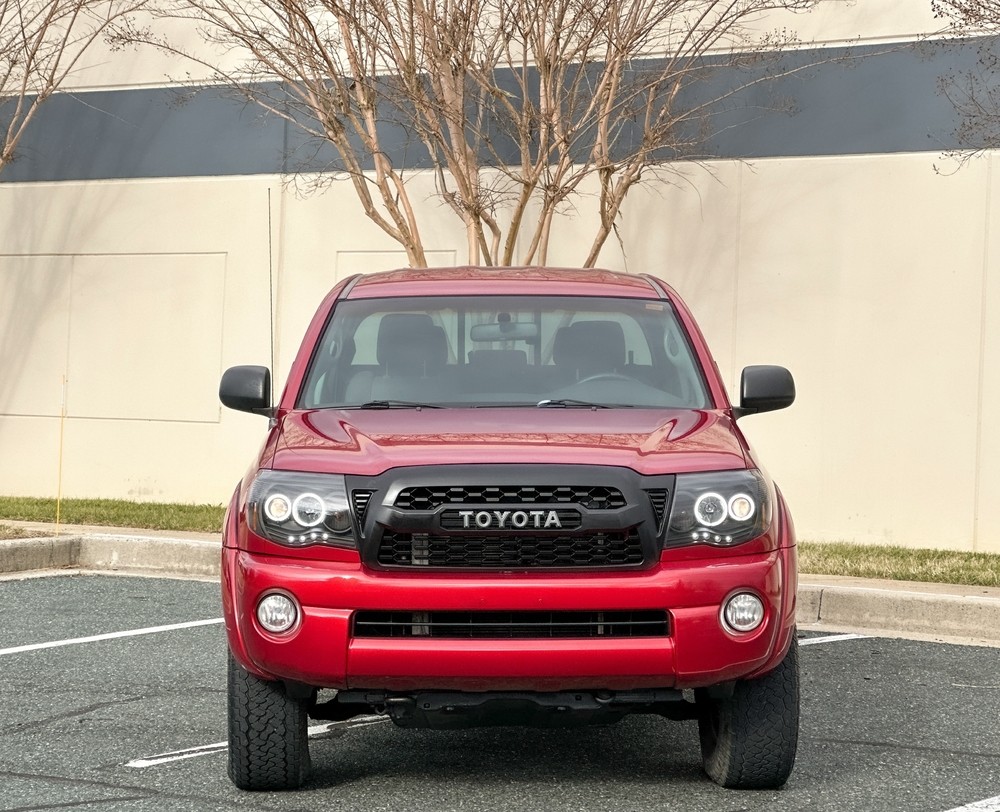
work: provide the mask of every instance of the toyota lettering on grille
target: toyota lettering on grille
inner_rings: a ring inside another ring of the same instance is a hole
[[[556,510],[482,510],[478,511],[468,510],[461,510],[456,513],[461,520],[463,529],[477,528],[482,529],[520,529],[524,528],[541,529],[561,529],[563,525]]]

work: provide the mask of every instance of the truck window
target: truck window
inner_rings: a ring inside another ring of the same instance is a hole
[[[328,324],[298,400],[301,408],[350,408],[381,400],[414,402],[453,407],[533,406],[544,400],[580,401],[608,407],[671,408],[708,408],[710,403],[699,366],[681,325],[669,303],[638,299],[582,297],[448,296],[347,300],[338,304]]]

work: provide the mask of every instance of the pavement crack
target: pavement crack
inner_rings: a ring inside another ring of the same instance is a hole
[[[246,809],[246,805],[229,799],[193,793],[181,793],[93,779],[76,778],[40,773],[30,773],[0,770],[0,780],[5,778],[54,783],[69,786],[83,787],[135,794],[136,798],[117,796],[101,799],[102,803],[116,802],[120,800],[140,800],[157,799],[186,801],[195,803],[195,808],[204,807],[211,805],[215,807],[224,806],[235,809]],[[33,810],[68,808],[82,805],[83,802],[71,802],[64,806],[57,805],[21,807],[9,812],[26,812]],[[275,810],[279,807],[258,804],[253,808],[261,810]]]
[[[42,810],[73,809],[89,806],[103,805],[112,800],[116,803],[122,802],[147,800],[155,794],[153,793],[147,793],[147,794],[128,796],[116,796],[112,799],[104,798],[48,804],[13,807],[8,810],[8,812],[38,812]]]
[[[960,757],[971,757],[995,760],[1000,760],[1000,753],[992,753],[902,744],[896,742],[863,740],[857,739],[844,739],[828,737],[819,737],[805,736],[802,740],[812,742],[840,745],[849,745],[879,749],[894,750]]]
[[[28,732],[44,727],[57,722],[84,716],[102,709],[135,703],[141,701],[142,697],[132,697],[122,700],[110,701],[94,703],[80,708],[66,711],[36,720],[31,720],[0,728],[0,735]]]

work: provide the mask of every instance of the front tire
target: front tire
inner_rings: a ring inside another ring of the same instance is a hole
[[[730,698],[711,697],[705,689],[697,691],[699,733],[704,770],[713,781],[727,788],[752,789],[777,789],[786,782],[793,768],[797,746],[800,710],[799,691],[799,668],[797,642],[794,637],[786,655],[776,669],[759,678],[737,682]]]
[[[230,653],[228,663],[228,775],[235,785],[242,790],[282,790],[300,788],[307,780],[311,767],[308,745],[308,721],[305,702],[288,697],[283,683],[263,680],[243,669]]]

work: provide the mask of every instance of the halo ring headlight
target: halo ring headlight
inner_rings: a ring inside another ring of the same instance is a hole
[[[746,521],[752,518],[756,512],[756,505],[752,497],[744,493],[740,493],[731,497],[727,505],[729,516],[736,521]]]
[[[299,495],[292,504],[292,516],[297,524],[303,527],[314,527],[322,523],[326,515],[326,508],[323,500],[318,494],[307,492]]]
[[[346,486],[345,475],[265,469],[258,472],[251,485],[246,504],[246,521],[252,531],[267,540],[284,546],[301,547],[321,544],[356,549],[357,545],[351,498]]]
[[[292,505],[288,497],[282,493],[272,493],[265,501],[263,507],[264,512],[268,519],[274,522],[280,523],[286,521],[292,513]]]
[[[699,524],[705,527],[714,527],[723,523],[728,516],[727,502],[722,496],[714,492],[708,492],[699,496],[694,505],[694,514]]]

